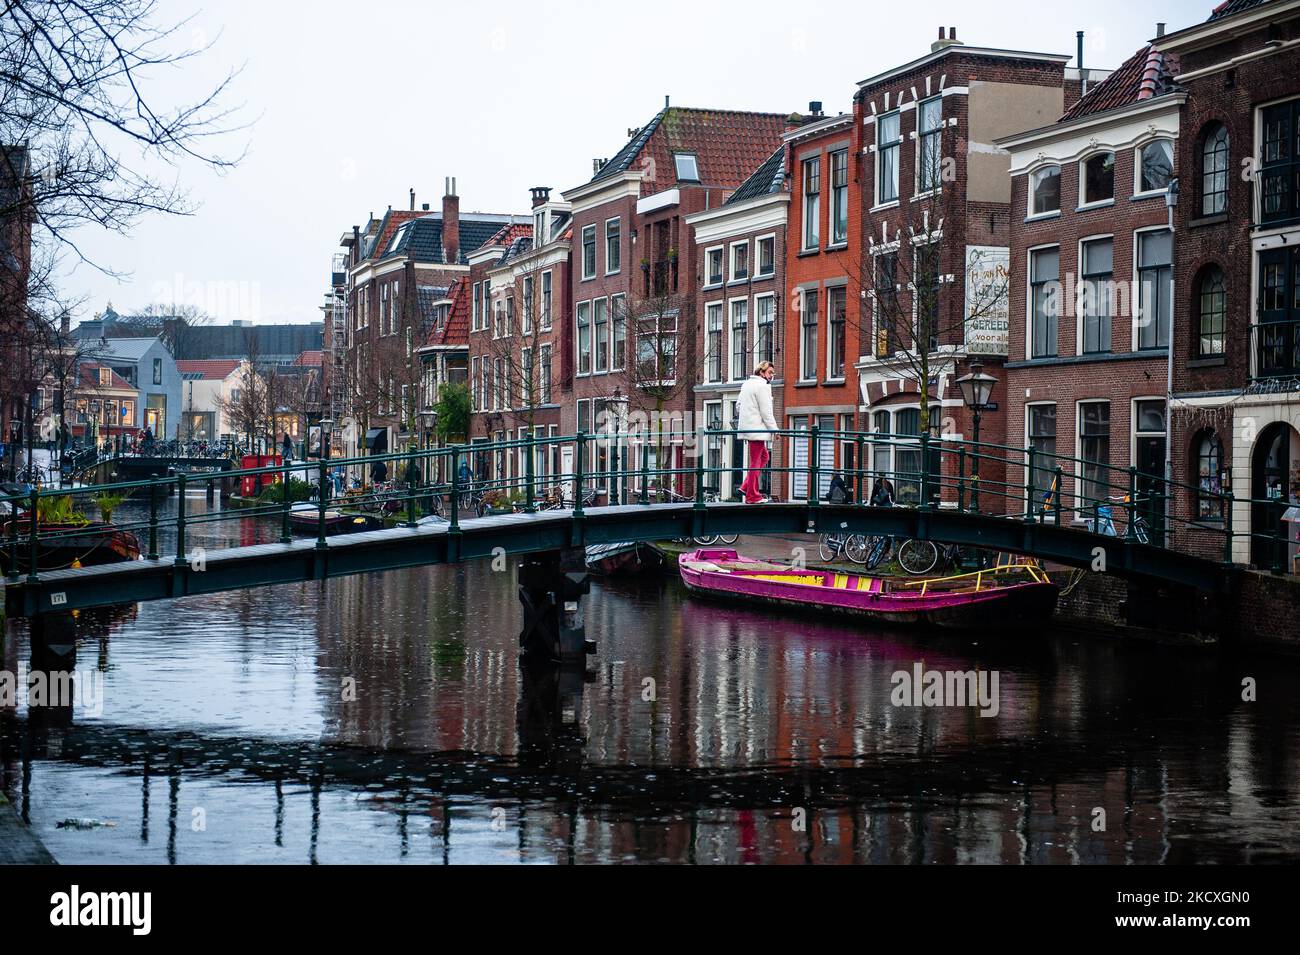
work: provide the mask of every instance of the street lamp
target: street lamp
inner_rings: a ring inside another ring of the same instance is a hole
[[[983,372],[982,362],[975,360],[970,365],[969,373],[956,379],[956,383],[960,388],[964,403],[973,412],[974,443],[972,469],[972,485],[971,504],[972,510],[978,512],[980,441],[980,413],[987,408],[992,391],[997,379]]]

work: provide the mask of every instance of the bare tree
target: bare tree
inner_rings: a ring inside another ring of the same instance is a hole
[[[194,328],[209,325],[213,318],[196,305],[151,303],[132,315],[120,319],[117,326],[121,334],[131,337],[159,337],[177,361],[192,358],[195,347],[195,336],[190,333]]]

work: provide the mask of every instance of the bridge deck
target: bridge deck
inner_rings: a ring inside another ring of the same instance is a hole
[[[698,534],[743,533],[860,532],[924,538],[1035,556],[1073,566],[1095,568],[1100,553],[1107,572],[1221,592],[1230,588],[1235,571],[1216,562],[1153,546],[1077,529],[946,509],[882,508],[842,505],[712,503],[698,509],[690,503],[645,505],[634,504],[587,508],[581,517],[566,509],[461,520],[458,530],[444,524],[394,528],[330,537],[325,547],[318,547],[315,538],[213,550],[191,549],[180,562],[174,557],[43,573],[35,583],[23,579],[5,584],[5,609],[10,616],[24,616],[143,600],[161,599],[495,556],[501,553],[520,554],[615,541],[668,539]]]

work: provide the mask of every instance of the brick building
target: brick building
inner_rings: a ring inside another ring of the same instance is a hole
[[[974,425],[954,383],[978,356],[997,378],[1008,348],[1007,281],[1011,190],[1008,153],[993,144],[1000,137],[1057,120],[1078,92],[1077,74],[1066,72],[1067,56],[966,46],[942,29],[928,54],[860,82],[852,113],[862,141],[850,174],[858,177],[862,208],[858,271],[848,294],[863,297],[863,315],[858,330],[858,409],[863,427],[882,436],[872,441],[870,472],[892,475],[900,503],[916,503],[920,497],[923,378],[931,433],[972,439]],[[1001,383],[992,394],[995,406],[982,415],[981,441],[1003,441],[1005,396]],[[927,467],[951,480],[958,464],[953,456],[934,456]],[[980,477],[992,487],[1005,478],[997,467],[986,462]],[[916,340],[923,335],[925,360]]]
[[[699,379],[697,295],[702,265],[686,216],[720,206],[777,148],[785,127],[786,115],[672,107],[667,104],[608,161],[598,162],[591,180],[563,194],[571,206],[573,240],[572,314],[574,375],[561,407],[561,433],[631,433],[629,438],[601,438],[589,451],[583,467],[595,486],[608,494],[615,489],[609,472],[622,469],[624,460],[639,463],[646,443],[651,469],[688,469],[696,385]],[[663,479],[678,493],[687,493],[690,483],[684,472]],[[561,458],[561,470],[570,472],[574,462]]]
[[[774,415],[780,424],[786,392],[784,314],[786,307],[786,227],[790,195],[785,186],[785,144],[778,147],[719,207],[687,216],[686,223],[693,230],[697,256],[703,267],[695,311],[701,317],[696,352],[701,358],[694,408],[695,421],[714,431],[735,430],[740,387],[760,361],[772,361],[779,371],[772,383]],[[718,434],[708,438],[704,452],[711,483],[725,500],[738,498],[745,467],[744,440]],[[778,440],[761,483],[765,494],[779,497],[788,484],[780,469],[786,453]]]
[[[439,302],[446,303],[453,284],[470,273],[469,254],[508,225],[528,223],[526,218],[502,214],[462,213],[454,179],[448,179],[440,211],[416,210],[413,190],[409,210],[388,210],[379,220],[372,216],[364,232],[357,227],[341,241],[347,252],[347,317],[343,375],[346,379],[341,452],[348,457],[365,451],[376,453],[418,440],[417,396],[426,370],[416,351],[432,332]],[[329,349],[337,351],[337,326],[330,321]],[[332,368],[331,389],[338,394],[338,368]]]
[[[1181,187],[1175,222],[1177,242],[1173,300],[1179,305],[1174,330],[1172,444],[1175,481],[1196,489],[1176,494],[1177,517],[1193,522],[1174,543],[1201,552],[1223,554],[1225,516],[1237,536],[1232,547],[1234,561],[1266,566],[1274,561],[1272,540],[1285,500],[1300,493],[1300,232],[1300,4],[1294,0],[1231,0],[1216,7],[1208,20],[1156,39],[1157,48],[1179,58],[1178,84],[1188,93],[1181,114],[1178,153]],[[1241,500],[1225,515],[1220,495],[1230,492]]]
[[[1176,175],[1175,156],[1183,94],[1171,82],[1177,60],[1146,44],[1051,124],[997,140],[1011,160],[1010,341],[1003,396],[1007,444],[1037,451],[1031,499],[1041,507],[1061,465],[1064,520],[1093,517],[1097,500],[1124,495],[1127,481],[1106,468],[1136,467],[1145,474],[1138,491],[1144,497],[1164,482],[1167,444],[1166,403],[1170,328],[1181,320],[1170,295],[1175,245],[1165,198]],[[1008,512],[1023,513],[1027,466],[1015,463],[1008,470]],[[1157,534],[1164,523],[1161,506],[1148,506],[1148,523]]]
[[[852,114],[824,117],[820,103],[811,103],[808,117],[785,134],[790,187],[790,240],[787,245],[786,272],[791,304],[786,313],[782,374],[787,382],[783,425],[798,432],[817,427],[823,432],[856,431],[858,397],[857,349],[863,304],[861,282],[862,217],[861,178],[857,173],[861,148],[860,126]],[[819,497],[825,496],[836,471],[853,472],[856,444],[832,439],[819,442]],[[796,437],[787,441],[787,453],[794,469],[786,492],[789,500],[808,498],[810,440]]]

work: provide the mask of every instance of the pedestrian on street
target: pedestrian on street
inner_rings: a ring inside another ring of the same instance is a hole
[[[870,501],[871,506],[884,507],[894,506],[894,487],[887,477],[878,477],[875,483]]]
[[[769,499],[760,492],[761,473],[771,459],[767,443],[778,429],[773,413],[771,382],[775,375],[774,364],[764,361],[756,367],[752,376],[742,385],[738,403],[738,431],[746,442],[749,470],[741,486],[745,502],[750,504],[763,503]]]
[[[286,462],[291,460],[293,456],[293,445],[289,434],[285,433],[283,438],[282,447],[282,459]]]

